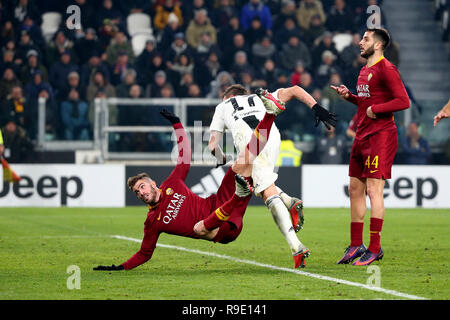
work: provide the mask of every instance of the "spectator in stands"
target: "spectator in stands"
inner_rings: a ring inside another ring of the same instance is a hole
[[[223,98],[220,94],[221,90],[225,90],[227,88],[231,85],[235,83],[235,81],[231,74],[227,71],[222,71],[217,74],[216,79],[211,82],[210,87],[209,93],[207,95],[208,98]]]
[[[175,39],[175,35],[179,33],[183,33],[183,29],[179,22],[180,21],[176,14],[172,13],[168,16],[167,26],[166,24],[166,26],[161,33],[161,39],[159,43],[158,42],[158,47],[161,52],[165,52],[171,45]]]
[[[189,56],[193,56],[193,50],[188,44],[185,40],[184,34],[182,33],[177,33],[174,38],[174,40],[170,47],[167,51],[166,50],[165,57],[166,64],[170,69],[170,64],[174,64],[179,55],[184,54],[188,55]]]
[[[354,14],[351,9],[344,0],[335,0],[334,4],[331,8],[327,15],[327,20],[326,25],[328,30],[332,32],[345,33],[351,33],[356,32],[354,22],[353,24],[354,18]]]
[[[206,32],[210,34],[212,42],[217,44],[217,33],[215,27],[212,25],[210,20],[207,15],[207,12],[204,8],[195,12],[194,19],[190,21],[188,26],[186,30],[186,39],[188,44],[195,49],[198,45],[202,34]]]
[[[262,66],[267,59],[274,59],[276,56],[277,51],[276,47],[271,41],[270,37],[266,35],[259,41],[253,44],[251,51],[252,61],[253,65],[258,67]]]
[[[290,75],[290,82],[291,86],[300,85],[301,81],[301,77],[302,75],[305,71],[305,69],[302,62],[300,61],[298,61],[295,68],[291,74]]]
[[[260,17],[262,26],[267,30],[272,30],[272,15],[269,7],[264,4],[261,0],[251,0],[241,9],[241,15],[240,19],[242,28],[246,30],[250,27],[252,19],[256,15]]]
[[[35,73],[38,71],[40,71],[44,80],[47,81],[48,79],[48,74],[47,69],[41,62],[40,64],[38,52],[35,50],[30,50],[27,54],[27,64],[22,67],[21,74],[20,78],[21,78],[22,83],[26,85],[28,83],[32,81]]]
[[[3,72],[3,76],[0,82],[0,101],[7,99],[9,94],[10,94],[13,87],[20,87],[22,84],[20,80],[17,77],[14,72],[12,68],[8,68]]]
[[[289,39],[292,35],[296,35],[300,38],[301,34],[300,30],[296,25],[295,18],[291,17],[287,17],[282,27],[274,30],[275,35],[274,36],[274,42],[277,47],[281,50],[284,44],[288,43]]]
[[[252,65],[248,62],[247,55],[244,51],[239,51],[235,54],[234,63],[231,68],[231,73],[232,77],[240,82],[241,80],[242,73],[247,72],[254,74],[254,69]]]
[[[352,42],[341,51],[340,56],[341,64],[343,68],[351,67],[353,63],[357,58],[360,54],[360,48],[359,44],[361,40],[361,36],[357,33],[352,34]]]
[[[173,64],[169,63],[168,64],[168,72],[171,76],[169,77],[172,79],[173,83],[179,83],[180,80],[184,74],[188,73],[192,73],[194,69],[194,63],[192,58],[186,54],[184,53],[183,53],[178,56]]]
[[[336,130],[334,127],[330,127],[330,129],[324,128],[326,136],[318,139],[316,146],[316,154],[318,159],[321,164],[342,164],[343,162],[344,151],[345,141],[344,137],[339,134],[336,134]]]
[[[192,73],[187,73],[183,75],[179,83],[176,87],[176,93],[177,97],[183,98],[188,96],[188,94],[189,86],[194,83],[194,77]]]
[[[313,61],[312,65],[314,70],[318,68],[318,67],[322,62],[322,56],[323,52],[327,50],[334,54],[335,57],[338,58],[339,54],[332,39],[333,39],[333,36],[331,32],[327,31],[325,32],[324,32],[322,36],[316,40],[317,44],[313,47],[312,52]]]
[[[20,74],[20,66],[23,62],[17,63],[15,62],[14,55],[15,55],[14,51],[7,49],[6,48],[3,52],[3,60],[1,64],[0,65],[0,70],[1,74],[3,74],[5,70],[9,68],[13,70],[15,74]]]
[[[304,72],[301,77],[300,82],[300,86],[306,91],[311,94],[316,88],[316,84],[315,86],[313,78],[309,72]]]
[[[304,43],[300,41],[299,36],[292,34],[289,38],[288,42],[282,46],[282,50],[280,54],[280,62],[284,69],[291,72],[294,70],[298,62],[301,61],[306,69],[310,68],[311,64],[311,56],[309,50]]]
[[[358,55],[355,60],[353,60],[352,64],[343,71],[343,75],[344,81],[348,87],[349,88],[356,88],[358,77],[358,75],[362,67],[367,64],[367,60],[360,55]]]
[[[230,0],[219,0],[218,6],[211,11],[210,14],[212,24],[218,29],[222,28],[227,26],[229,22],[232,17],[237,17],[239,13],[239,12],[236,7],[232,5]]]
[[[82,12],[81,17],[81,22],[82,28],[83,30],[87,30],[89,28],[95,28],[97,27],[96,22],[96,9],[92,1],[84,0],[75,0],[75,5],[76,5],[80,8],[80,12]]]
[[[317,15],[322,25],[326,22],[326,16],[322,6],[322,3],[318,0],[304,0],[300,2],[299,7],[296,12],[296,16],[298,24],[303,30],[307,30],[310,28],[311,24],[312,17]]]
[[[45,47],[45,40],[44,40],[40,26],[36,24],[32,16],[28,14],[25,17],[23,24],[21,26],[21,30],[26,30],[34,44],[39,48],[43,48],[44,45]]]
[[[219,55],[221,54],[219,46],[215,43],[213,41],[211,36],[208,32],[204,32],[201,36],[199,43],[194,53],[196,63],[198,63],[205,64],[207,60],[210,53],[214,52]]]
[[[156,5],[154,18],[153,19],[153,23],[155,27],[157,33],[162,32],[166,27],[168,23],[169,17],[171,14],[176,16],[178,20],[178,25],[181,26],[184,24],[182,12],[180,6],[176,0],[166,0],[162,3]]]
[[[121,12],[113,5],[113,1],[111,0],[103,0],[101,8],[97,11],[97,26],[102,26],[106,20],[110,21],[115,26],[119,27],[125,23],[124,18]]]
[[[108,19],[105,19],[103,23],[98,29],[98,37],[100,48],[100,53],[103,53],[110,44],[112,40],[119,31],[119,28],[112,22]]]
[[[422,165],[427,164],[429,159],[431,155],[431,151],[427,140],[422,137],[419,132],[419,125],[415,122],[411,122],[408,127],[406,135],[400,139],[405,163],[408,164],[415,164]]]
[[[128,57],[129,64],[134,62],[134,54],[131,43],[127,38],[124,32],[120,31],[115,34],[114,39],[112,39],[109,45],[106,49],[106,56],[107,62],[110,66],[114,68],[115,64],[117,63],[117,59],[119,55],[119,53],[126,54]]]
[[[149,119],[150,113],[149,115],[148,108],[152,109],[152,107],[137,104],[135,105],[118,105],[118,125],[146,125],[150,123],[151,119]],[[133,83],[128,86],[128,91],[123,93],[124,94],[123,98],[139,99],[143,96],[143,92],[141,87],[137,83]]]
[[[124,75],[123,80],[121,83],[116,86],[116,91],[117,97],[121,98],[124,97],[128,97],[129,95],[131,86],[137,84],[136,80],[137,74],[135,70],[131,68],[127,69]],[[141,88],[141,92],[142,94],[142,90]]]
[[[163,98],[174,98],[175,96],[175,92],[171,83],[168,82],[164,84],[160,91],[160,97]]]
[[[63,88],[58,96],[58,101],[62,101],[68,99],[68,96],[70,92],[74,89],[78,92],[80,100],[86,101],[86,89],[84,85],[82,84],[79,73],[75,71],[72,72],[71,71],[67,77],[67,80]]]
[[[240,24],[238,16],[233,16],[229,18],[228,24],[224,25],[219,29],[217,39],[218,37],[218,44],[222,52],[226,52],[228,47],[233,43],[234,36],[239,33],[239,34],[243,34],[243,32],[244,32],[240,26]]]
[[[26,130],[18,125],[13,119],[9,119],[6,123],[2,130],[3,138],[5,147],[10,151],[8,153],[3,155],[8,162],[13,163],[23,163],[28,162],[30,158],[32,158],[33,145],[28,136]]]
[[[275,31],[281,29],[284,25],[285,21],[289,18],[294,20],[292,21],[296,21],[296,5],[295,1],[291,0],[287,0],[282,2],[281,9],[277,16],[275,18],[273,24],[273,30]]]
[[[32,81],[25,85],[24,89],[26,96],[27,100],[31,101],[32,100],[36,100],[36,102],[41,91],[45,90],[48,94],[48,98],[53,98],[53,90],[49,83],[45,81],[44,81],[42,72],[38,69],[34,74],[33,81]]]
[[[206,61],[196,66],[194,75],[196,76],[197,82],[202,88],[208,87],[211,82],[215,79],[217,75],[222,69],[219,59],[218,55],[215,51],[211,51],[208,55]]]
[[[230,69],[234,63],[234,59],[235,55],[238,51],[249,52],[250,52],[250,48],[246,42],[244,35],[241,33],[236,33],[233,38],[233,40],[232,44],[227,46],[224,51],[222,62],[224,69]]]
[[[192,0],[190,1],[183,1],[182,5],[182,9],[184,20],[185,21],[187,22],[193,20],[196,12],[200,10],[206,10],[208,13],[211,4],[210,1],[198,0]]]
[[[285,71],[281,69],[279,69],[276,74],[276,81],[274,85],[275,88],[285,88],[290,86],[289,79],[289,74]]]
[[[23,95],[23,91],[21,86],[15,85],[17,86],[12,87],[11,92],[8,99],[4,102],[3,109],[1,113],[7,115],[18,125],[24,128],[31,137],[33,137],[36,135],[37,121],[37,109],[32,107],[24,97]]]
[[[114,87],[110,83],[101,70],[96,70],[91,80],[87,89],[86,95],[87,101],[93,101],[96,97],[103,98],[116,97],[116,91]]]
[[[167,80],[167,76],[165,71],[161,70],[158,70],[154,75],[154,80],[150,85],[149,83],[146,90],[149,94],[147,95],[150,97],[162,97],[162,89],[164,85],[168,83]]]
[[[390,45],[386,48],[384,52],[384,56],[393,64],[398,68],[400,63],[400,48],[398,42],[394,40],[392,36],[391,37]]]
[[[327,50],[322,53],[322,62],[317,69],[314,78],[317,85],[322,88],[327,85],[327,84],[330,79],[331,75],[337,73],[342,75],[342,71],[336,63],[336,56],[330,51]]]
[[[256,15],[252,18],[250,26],[248,29],[244,31],[244,35],[248,44],[250,48],[256,43],[261,41],[263,37],[267,36],[268,35],[267,30],[262,26],[260,17]]]
[[[83,37],[76,40],[74,47],[75,52],[78,58],[78,63],[80,66],[88,62],[90,57],[95,54],[101,51],[101,49],[95,29],[91,28],[88,28],[85,33]]]
[[[200,87],[197,83],[193,83],[189,85],[188,89],[188,93],[187,97],[190,98],[203,98],[202,92]]]
[[[262,79],[265,81],[266,85],[262,87],[264,87],[268,89],[268,90],[272,92],[277,89],[275,86],[276,81],[276,77],[278,70],[276,67],[274,60],[270,59],[267,59],[259,70],[258,74],[258,78]]]
[[[146,41],[144,49],[141,53],[136,59],[135,65],[135,69],[139,71],[137,75],[140,83],[143,79],[143,77],[142,77],[146,70],[150,68],[152,58],[156,53],[156,43],[155,39],[150,39]]]
[[[128,69],[132,68],[132,64],[129,62],[129,58],[128,54],[124,51],[119,51],[116,62],[113,66],[112,70],[111,81],[112,85],[116,86],[122,82],[125,75]]]
[[[305,30],[304,29],[302,33],[303,35],[303,39],[308,48],[312,48],[313,47],[316,40],[326,32],[326,29],[319,15],[315,14],[317,15],[312,16],[309,29]]]
[[[39,52],[40,50],[38,46],[34,44],[33,40],[31,38],[26,30],[22,30],[20,34],[21,34],[19,42],[17,43],[16,50],[16,54],[15,56],[16,60],[20,60],[21,64],[26,61],[26,54],[31,50],[35,50]]]
[[[15,39],[16,32],[12,23],[11,20],[6,20],[1,28],[0,37],[0,46],[2,47],[9,41],[14,41]]]
[[[71,89],[66,100],[61,103],[61,116],[62,122],[64,126],[64,138],[67,140],[89,140],[89,135],[90,125],[88,116],[89,114],[89,106],[87,102],[80,99],[80,95],[76,89]]]
[[[56,94],[58,94],[58,91],[62,90],[66,82],[68,74],[73,71],[79,71],[78,65],[77,65],[71,61],[71,55],[70,51],[64,51],[61,55],[60,60],[53,64],[50,69],[49,79],[50,83],[54,89]]]
[[[322,94],[323,98],[328,100],[330,106],[329,110],[334,112],[334,105],[339,102],[342,101],[339,95],[335,90],[330,87],[330,85],[337,86],[339,87],[342,83],[342,81],[341,76],[337,73],[331,73],[328,83],[322,88]]]
[[[65,52],[69,52],[73,58],[75,54],[74,42],[67,38],[63,31],[61,30],[54,35],[54,39],[46,46],[45,51],[45,57],[44,61],[46,66],[50,67],[58,61],[60,60],[61,55]],[[73,62],[77,61],[72,59]]]
[[[108,65],[100,59],[99,55],[97,53],[93,53],[93,55],[91,56],[86,64],[82,65],[80,77],[81,77],[81,85],[86,88],[90,83],[93,77],[97,71],[101,71],[105,78],[109,80],[110,78],[110,73]]]
[[[40,16],[36,5],[34,1],[24,0],[18,0],[14,6],[13,11],[13,16],[16,25],[19,25],[25,21],[25,17],[27,16],[31,16],[37,18]],[[38,23],[40,22],[39,20]]]

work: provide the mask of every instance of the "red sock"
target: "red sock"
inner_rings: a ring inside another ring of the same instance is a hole
[[[363,245],[363,229],[364,223],[362,222],[351,222],[351,241],[350,246],[360,246],[362,243]]]
[[[254,132],[249,143],[248,142],[247,148],[253,155],[257,156],[264,147],[270,134],[270,130],[274,121],[276,116],[272,114],[265,113],[264,117],[259,123]]]
[[[373,253],[377,253],[380,251],[381,247],[380,240],[383,221],[383,219],[374,218],[370,218],[370,242],[369,247],[368,249]]]
[[[212,230],[222,225],[224,221],[228,220],[229,216],[231,213],[234,207],[238,206],[242,201],[246,201],[247,197],[241,198],[234,194],[232,198],[223,204],[209,215],[204,221],[204,225],[207,230]]]

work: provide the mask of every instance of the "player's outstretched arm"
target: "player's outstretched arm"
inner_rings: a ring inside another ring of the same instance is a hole
[[[315,127],[317,127],[321,121],[329,130],[331,126],[335,127],[336,125],[337,119],[335,114],[329,112],[324,108],[307,92],[302,88],[298,86],[291,86],[293,87],[279,89],[277,94],[279,100],[285,103],[293,99],[297,99],[305,104],[314,111],[315,117]]]
[[[448,102],[434,117],[434,126],[436,126],[438,122],[439,123],[441,119],[445,118],[449,118],[450,116],[450,98]]]
[[[163,109],[160,113],[163,117],[170,121],[175,131],[177,139],[178,155],[177,162],[177,166],[171,174],[171,176],[174,174],[178,175],[184,181],[190,168],[192,153],[190,142],[178,116],[170,111]]]
[[[217,168],[224,165],[230,161],[232,160],[232,156],[227,156],[223,151],[219,144],[220,139],[221,140],[223,133],[219,131],[213,130],[211,132],[210,139],[208,143],[208,148],[213,156],[217,159],[216,168]]]

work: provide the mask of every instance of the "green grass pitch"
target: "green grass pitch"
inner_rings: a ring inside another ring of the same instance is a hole
[[[158,247],[150,261],[131,271],[109,272],[92,271],[93,266],[123,263],[139,249],[139,243],[112,238],[111,234],[141,239],[147,210],[143,207],[122,208],[0,208],[0,300],[31,299],[121,299],[182,300],[189,299],[212,300],[242,300],[359,299],[403,299],[398,296],[276,269],[229,260],[193,252],[180,251],[165,247]],[[382,288],[429,299],[449,299],[450,213],[449,209],[387,209],[382,235],[382,246],[385,252],[385,258],[378,263]],[[305,228],[299,232],[300,240],[312,250],[304,272],[365,284],[371,275],[365,266],[336,265],[349,241],[349,209],[318,209],[305,209]],[[244,229],[236,241],[226,245],[162,234],[159,243],[219,254],[284,268],[292,268],[293,262],[289,249],[266,207],[248,207],[244,222]],[[67,285],[67,269],[71,264],[80,268],[80,289],[68,290]],[[368,246],[369,234],[369,218],[367,214],[363,239]],[[221,283],[220,290],[215,289],[217,283]]]

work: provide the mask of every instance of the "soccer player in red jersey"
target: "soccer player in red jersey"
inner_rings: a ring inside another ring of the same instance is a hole
[[[145,223],[143,239],[140,250],[125,262],[117,266],[98,266],[93,270],[130,270],[146,262],[152,257],[159,235],[163,232],[171,234],[223,243],[228,243],[238,238],[243,226],[243,217],[252,193],[251,178],[243,178],[251,176],[251,162],[263,148],[270,133],[270,129],[276,116],[278,112],[267,113],[256,128],[253,137],[246,149],[238,155],[238,159],[227,172],[216,194],[212,195],[207,198],[201,198],[191,191],[184,182],[190,168],[191,154],[190,144],[179,118],[168,111],[161,112],[172,124],[176,133],[179,153],[176,167],[169,176],[159,187],[147,174],[143,173],[128,179],[128,186],[136,195],[140,199],[148,205],[149,209]],[[257,140],[260,148],[253,148]]]
[[[389,32],[382,28],[376,29],[367,29],[360,43],[361,56],[367,59],[367,63],[360,71],[357,84],[357,95],[352,94],[344,85],[338,87],[331,86],[340,96],[358,106],[357,115],[357,129],[350,157],[349,172],[350,179],[349,190],[350,197],[351,225],[350,230],[351,242],[342,259],[338,263],[349,263],[358,258],[352,265],[368,265],[383,257],[380,240],[385,211],[383,193],[385,180],[391,178],[391,169],[398,145],[397,129],[394,120],[393,112],[407,109],[410,103],[408,96],[396,67],[383,56],[383,52],[390,42]],[[370,243],[367,250],[363,243],[363,226],[366,209],[366,193],[370,200],[371,208],[370,231]]]

